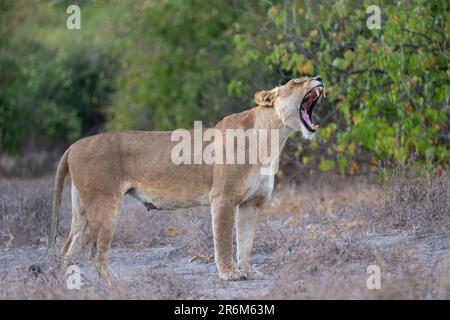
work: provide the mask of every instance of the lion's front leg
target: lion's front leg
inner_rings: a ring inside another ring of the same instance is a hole
[[[233,254],[233,234],[232,234],[235,215],[237,206],[218,201],[214,201],[211,206],[212,224],[214,240],[215,258],[219,273],[219,277],[224,280],[239,280],[241,277],[239,270],[235,264]]]
[[[238,265],[241,272],[241,276],[247,279],[261,278],[263,276],[261,272],[251,267],[251,252],[253,248],[253,244],[259,222],[260,209],[252,203],[246,203],[239,207],[236,217],[236,229],[237,255]]]

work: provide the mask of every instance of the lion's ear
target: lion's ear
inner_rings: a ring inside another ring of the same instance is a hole
[[[256,93],[254,98],[257,105],[260,106],[269,107],[273,107],[277,90],[275,89],[268,91],[260,91]]]

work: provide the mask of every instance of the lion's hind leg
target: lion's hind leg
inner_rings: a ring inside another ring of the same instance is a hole
[[[80,252],[83,247],[83,242],[86,240],[82,241],[83,235],[86,231],[87,225],[86,209],[74,184],[72,182],[72,188],[71,192],[72,200],[72,223],[70,229],[70,233],[61,250],[61,256],[75,258],[76,254]],[[73,248],[70,251],[69,255],[69,248]],[[76,247],[80,247],[78,251]],[[81,243],[76,243],[80,241]]]
[[[97,197],[94,203],[87,208],[88,212],[88,222],[90,226],[89,231],[89,242],[92,246],[91,251],[91,257],[98,272],[100,277],[107,282],[110,286],[117,281],[117,277],[110,268],[109,263],[109,252],[117,221],[120,208],[120,199],[116,199]]]

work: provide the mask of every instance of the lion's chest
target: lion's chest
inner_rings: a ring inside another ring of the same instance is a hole
[[[272,193],[274,185],[274,175],[263,175],[259,174],[254,176],[250,180],[249,187],[245,195],[243,200],[244,202],[256,198],[269,198]]]

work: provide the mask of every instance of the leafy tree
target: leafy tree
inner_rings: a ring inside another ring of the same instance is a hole
[[[108,127],[115,129],[129,128],[174,130],[178,127],[189,127],[193,125],[193,121],[201,119],[210,125],[227,113],[236,110],[233,103],[236,99],[227,95],[227,86],[233,75],[233,71],[228,66],[234,52],[232,44],[233,22],[242,14],[234,9],[230,1],[195,1],[175,0],[166,2],[155,2],[132,13],[133,17],[130,28],[133,48],[124,55],[122,62],[123,68],[118,80],[118,89],[114,101],[109,110],[113,117]]]
[[[115,129],[171,130],[180,127],[191,127],[194,120],[204,120],[210,126],[226,115],[250,108],[255,91],[270,88],[294,77],[320,74],[325,81],[328,99],[316,112],[322,122],[317,138],[311,142],[302,141],[298,135],[289,140],[284,163],[300,171],[317,168],[324,170],[335,169],[344,174],[356,174],[380,161],[405,162],[413,153],[424,166],[441,168],[450,164],[449,113],[450,78],[448,41],[449,29],[449,4],[440,0],[376,1],[381,10],[381,29],[370,30],[365,23],[370,14],[366,10],[374,1],[326,0],[241,1],[231,0],[201,1],[197,0],[148,1],[144,0],[109,1],[81,1],[82,29],[75,32],[65,28],[66,1],[36,2],[20,1],[0,2],[0,152],[19,152],[24,141],[42,139],[50,141],[63,140],[67,143],[105,128]]]
[[[404,162],[414,152],[423,163],[443,165],[449,163],[449,105],[450,81],[448,41],[449,29],[448,3],[444,1],[377,1],[382,13],[382,29],[369,30],[365,24],[369,15],[365,10],[374,1],[280,1],[268,7],[265,17],[254,15],[254,23],[235,35],[236,48],[242,52],[243,67],[258,65],[261,69],[269,69],[274,75],[272,82],[278,77],[284,79],[301,75],[320,75],[325,79],[330,100],[321,111],[322,127],[318,141],[310,144],[306,149],[314,149],[317,157],[310,156],[300,143],[296,154],[304,156],[300,161],[307,167],[314,161],[323,171],[337,166],[342,173],[356,174],[363,162],[391,161]]]
[[[43,4],[19,2],[6,6],[3,17],[8,28],[2,36],[4,43],[0,52],[0,66],[2,71],[0,79],[0,152],[18,152],[25,140],[34,140],[44,137],[50,141],[62,138],[69,142],[73,142],[81,136],[94,131],[105,122],[105,116],[102,109],[108,100],[113,88],[114,61],[115,57],[107,54],[105,49],[86,41],[69,42],[72,35],[63,24],[56,26],[57,16],[65,17],[65,9],[57,7]],[[40,28],[35,28],[36,24],[44,19],[50,22]],[[64,36],[66,43],[60,41]]]

